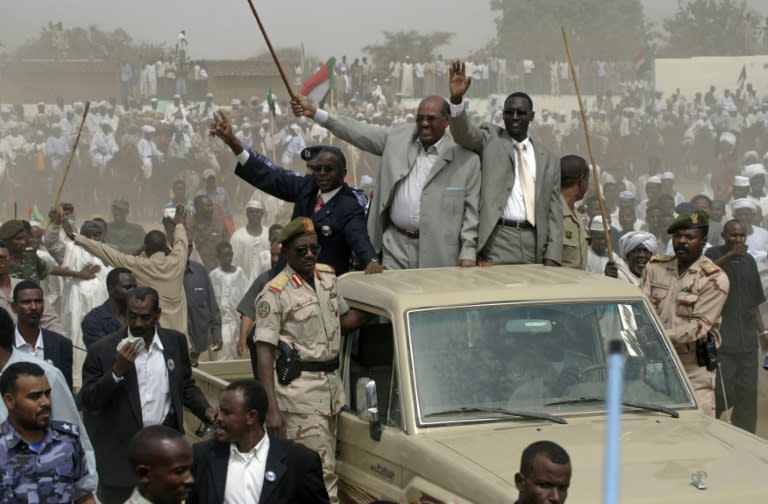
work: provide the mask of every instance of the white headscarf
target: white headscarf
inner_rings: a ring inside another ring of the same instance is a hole
[[[644,247],[652,253],[656,253],[657,243],[656,237],[652,234],[644,231],[631,231],[620,237],[618,244],[618,251],[620,256],[625,259],[627,258],[627,254],[640,246]]]

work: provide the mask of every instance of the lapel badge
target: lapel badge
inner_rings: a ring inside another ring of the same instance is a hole
[[[268,470],[265,474],[265,479],[270,483],[275,481],[276,479],[276,475],[274,471]]]
[[[175,363],[173,359],[168,359],[167,363],[167,367],[170,372],[173,372],[175,368]]]
[[[330,236],[332,233],[331,227],[327,225],[323,225],[321,228],[321,234],[324,236]]]

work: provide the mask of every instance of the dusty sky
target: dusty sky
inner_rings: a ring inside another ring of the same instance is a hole
[[[174,45],[177,32],[183,28],[187,30],[190,56],[194,58],[223,59],[254,56],[266,49],[246,0],[63,0],[0,0],[0,40],[10,49],[37,33],[48,20],[61,21],[67,26],[86,26],[95,24],[104,29],[122,27],[137,40],[156,41]],[[495,28],[489,0],[475,0],[468,2],[453,0],[389,0],[382,2],[367,0],[327,0],[321,1],[253,0],[275,46],[295,46],[303,41],[307,52],[323,58],[329,55],[355,57],[362,56],[361,47],[381,40],[380,31],[414,29],[424,31],[447,31],[457,33],[454,42],[443,50],[445,54],[460,57],[483,46],[494,34]],[[677,2],[672,0],[643,0],[650,20],[658,20],[674,12]],[[750,4],[768,14],[768,3],[763,0],[748,0]]]

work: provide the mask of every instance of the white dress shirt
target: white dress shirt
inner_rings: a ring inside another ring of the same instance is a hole
[[[269,452],[270,444],[269,436],[265,433],[261,440],[249,452],[241,453],[234,442],[230,444],[230,450],[224,496],[224,504],[251,504],[259,502],[265,475],[267,457]]]
[[[143,424],[144,427],[163,423],[170,410],[171,404],[168,371],[164,355],[164,349],[156,329],[148,351],[143,344],[134,362],[137,377]],[[128,335],[132,336],[129,328]]]
[[[28,354],[33,355],[38,358],[44,360],[44,351],[42,331],[39,331],[36,342],[34,347],[27,343],[18,331],[18,327],[14,328],[15,336],[15,343],[14,345],[15,349]]]
[[[444,143],[445,135],[425,151],[419,138],[415,141],[420,145],[414,165],[407,176],[402,179],[396,184],[394,196],[389,212],[391,222],[398,228],[412,232],[418,231],[420,223],[420,201],[423,189],[435,163],[438,159],[440,147]]]

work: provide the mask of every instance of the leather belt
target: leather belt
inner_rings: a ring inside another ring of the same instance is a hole
[[[396,230],[396,231],[405,236],[411,239],[418,239],[419,237],[419,231],[407,231],[398,227],[394,225],[391,226]]]
[[[322,362],[301,362],[300,365],[302,371],[319,372],[333,372],[339,368],[339,359],[337,356],[336,358],[328,361]]]
[[[520,229],[534,229],[534,227],[531,223],[526,220],[521,221],[517,220],[513,220],[501,218],[497,222],[498,226],[508,227]]]

